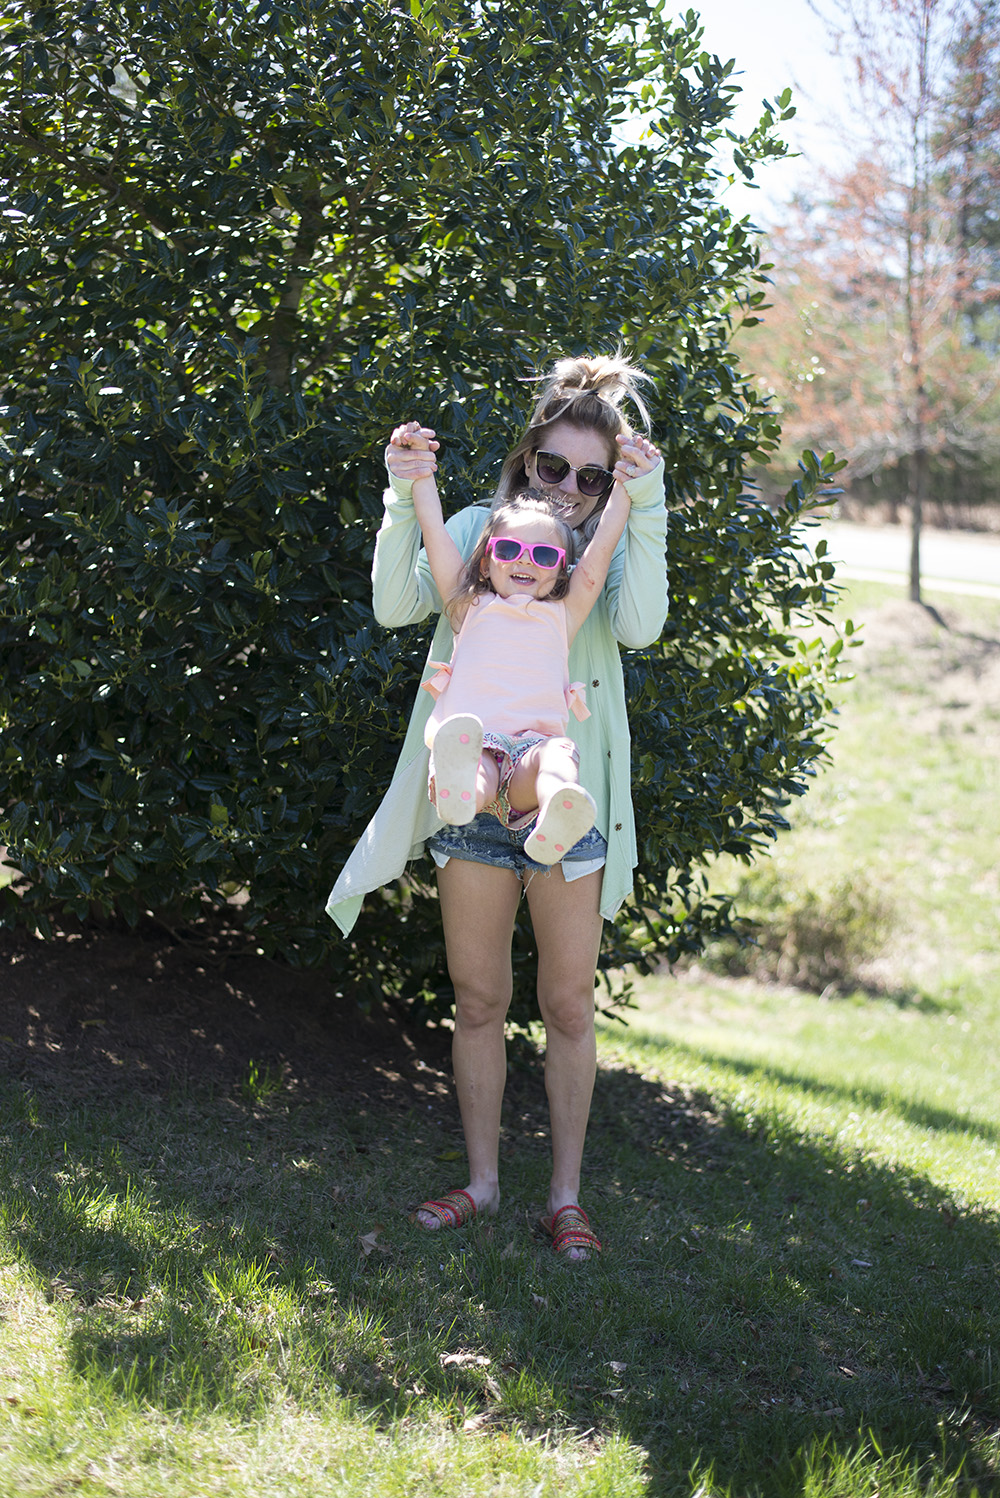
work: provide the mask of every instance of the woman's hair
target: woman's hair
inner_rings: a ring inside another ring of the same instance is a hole
[[[626,398],[630,400],[646,430],[650,429],[650,416],[640,391],[640,385],[652,383],[651,377],[628,361],[620,349],[614,356],[570,357],[560,359],[543,379],[542,388],[533,413],[520,439],[503,464],[494,504],[502,504],[528,484],[525,460],[544,445],[547,428],[558,422],[566,422],[583,430],[593,431],[606,441],[609,467],[613,467],[618,455],[616,437],[631,430],[619,407]],[[601,500],[581,529],[586,538],[592,535],[606,500]]]
[[[514,525],[522,516],[543,517],[555,525],[566,553],[566,564],[562,567],[550,592],[545,597],[556,601],[566,595],[569,585],[569,569],[576,557],[577,537],[572,527],[557,514],[545,496],[533,490],[523,490],[502,501],[495,502],[474,549],[465,565],[456,592],[446,603],[444,612],[451,622],[456,610],[463,604],[475,603],[478,597],[493,591],[488,575],[483,566],[490,537],[503,525]]]

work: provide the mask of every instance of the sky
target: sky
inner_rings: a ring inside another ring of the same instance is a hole
[[[748,130],[759,116],[762,99],[772,100],[786,87],[792,87],[797,116],[780,127],[792,148],[803,154],[801,160],[774,162],[759,172],[759,191],[733,187],[725,199],[736,212],[750,211],[766,225],[780,215],[780,206],[817,165],[834,169],[845,164],[844,128],[837,122],[837,108],[846,76],[843,62],[832,55],[824,26],[805,0],[701,0],[690,0],[704,27],[703,49],[737,61],[734,72],[744,92],[735,120],[737,127]]]

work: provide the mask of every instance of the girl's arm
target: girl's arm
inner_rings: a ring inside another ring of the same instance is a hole
[[[458,589],[464,567],[463,556],[446,527],[434,476],[430,475],[414,480],[412,493],[414,508],[423,538],[424,548],[434,582],[444,603],[451,599]]]
[[[597,528],[570,576],[569,589],[566,599],[568,636],[571,643],[596,602],[604,586],[615,550],[628,522],[631,505],[630,497],[621,481],[616,481],[601,515]]]
[[[434,474],[437,464],[434,454],[438,448],[433,429],[423,428],[416,422],[409,422],[393,431],[386,453],[387,466],[392,480],[409,479],[414,512],[422,534],[426,557],[434,583],[443,601],[447,602],[457,590],[464,564],[462,554],[446,528]]]

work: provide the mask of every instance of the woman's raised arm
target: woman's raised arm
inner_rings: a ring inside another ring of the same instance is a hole
[[[605,590],[611,627],[616,638],[625,648],[640,649],[653,644],[660,636],[667,616],[668,596],[666,553],[667,514],[665,507],[664,468],[662,460],[653,470],[628,480],[625,486],[632,504],[627,527],[610,565]]]
[[[376,540],[372,571],[373,607],[376,619],[383,627],[396,628],[420,622],[430,614],[441,609],[442,601],[421,548],[421,534],[412,497],[413,480],[434,473],[438,445],[432,429],[422,428],[418,422],[409,422],[395,428],[385,452],[390,484],[384,494],[385,513]]]

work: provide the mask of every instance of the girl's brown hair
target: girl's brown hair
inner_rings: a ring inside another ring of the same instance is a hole
[[[650,429],[650,416],[640,391],[640,385],[652,383],[651,377],[629,362],[620,349],[614,356],[570,357],[559,360],[545,379],[535,408],[520,439],[503,464],[494,504],[502,504],[527,485],[526,459],[545,444],[545,434],[548,427],[562,421],[584,430],[594,431],[607,442],[609,468],[613,467],[618,457],[616,437],[631,430],[619,407],[626,398],[630,400],[646,430]],[[592,535],[605,501],[601,501],[580,529],[587,538]]]
[[[455,612],[463,605],[475,604],[478,597],[493,591],[484,564],[488,541],[501,525],[515,524],[518,518],[527,515],[544,517],[555,525],[566,553],[566,561],[546,599],[559,600],[566,595],[569,585],[569,568],[576,559],[577,536],[572,527],[554,511],[550,502],[536,491],[523,490],[495,503],[474,549],[464,567],[458,588],[445,605],[445,614],[453,623]]]

